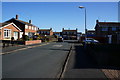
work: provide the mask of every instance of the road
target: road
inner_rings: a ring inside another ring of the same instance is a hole
[[[60,73],[62,66],[67,55],[69,51],[71,44],[66,42],[51,42],[51,43],[44,45],[39,46],[35,47],[32,47],[25,49],[11,52],[10,54],[6,54],[2,56],[2,61],[3,65],[2,65],[3,67],[2,68],[3,72],[2,77],[5,78],[57,78],[57,77]]]

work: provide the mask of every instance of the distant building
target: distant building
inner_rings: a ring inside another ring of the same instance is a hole
[[[77,40],[79,40],[79,42],[82,36],[82,32],[77,32]]]
[[[87,37],[95,37],[95,30],[87,30],[87,31],[86,34],[87,32]]]
[[[95,34],[95,30],[87,30],[87,34],[90,35],[94,35]]]
[[[54,35],[60,35],[62,33],[60,32],[53,32]]]
[[[77,40],[77,28],[74,30],[65,30],[63,27],[62,32],[62,36],[64,40]]]
[[[108,43],[120,43],[120,22],[99,22],[97,19],[96,21],[95,32],[96,36],[103,37],[108,37]]]
[[[53,31],[51,27],[50,29],[39,29],[38,31],[39,35],[49,35],[49,36],[53,35]]]
[[[53,32],[53,35],[60,36],[62,35],[62,32]]]
[[[16,40],[20,38],[20,33],[22,30],[17,26],[13,23],[0,23],[0,40],[11,40],[11,39],[13,36],[15,41]]]
[[[20,37],[21,39],[23,35],[28,35],[26,36],[32,37],[35,33],[36,35],[36,33],[38,29],[38,27],[36,27],[36,26],[32,24],[32,20],[29,20],[29,22],[24,22],[26,21],[19,20],[19,16],[17,15],[16,14],[16,18],[13,18],[9,20],[4,22],[5,23],[14,23],[17,27],[21,29],[21,31],[19,35],[20,35]]]

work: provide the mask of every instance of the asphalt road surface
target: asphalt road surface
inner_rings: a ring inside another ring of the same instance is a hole
[[[10,53],[11,54],[6,54],[2,56],[2,61],[3,65],[2,66],[3,70],[2,77],[5,78],[55,78],[59,75],[65,59],[69,51],[71,44],[66,42],[51,42],[51,43],[44,45],[39,44],[42,46],[33,47],[26,49],[15,51]]]

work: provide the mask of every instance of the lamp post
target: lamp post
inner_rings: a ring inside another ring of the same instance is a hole
[[[87,33],[86,22],[86,8],[83,6],[79,6],[79,8],[83,9],[84,7],[85,13],[85,45],[84,45],[86,48],[86,43]]]

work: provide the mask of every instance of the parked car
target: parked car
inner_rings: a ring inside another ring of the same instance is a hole
[[[63,38],[62,37],[58,37],[58,42],[63,42]]]
[[[83,43],[90,44],[95,44],[99,43],[99,41],[92,38],[86,38],[86,40],[83,40]]]

